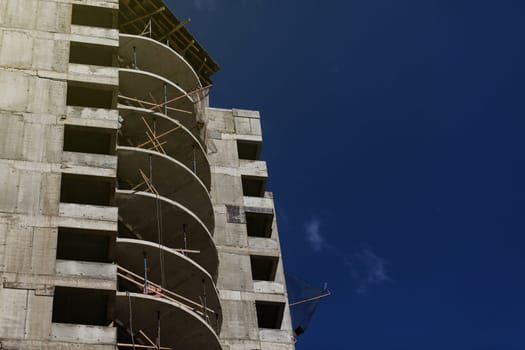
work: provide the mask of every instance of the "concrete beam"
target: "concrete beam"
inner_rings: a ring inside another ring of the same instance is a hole
[[[117,340],[117,329],[114,327],[109,327],[95,326],[53,323],[51,329],[50,340],[61,342],[81,343],[97,345],[106,344],[115,344]]]
[[[119,129],[119,114],[117,109],[104,109],[72,106],[68,106],[65,115],[60,118],[59,123],[69,125],[104,128],[109,129]]]
[[[56,260],[55,271],[58,276],[74,276],[80,278],[89,278],[115,281],[117,277],[117,267],[113,264],[81,261],[65,260]]]
[[[261,177],[268,178],[267,166],[265,161],[261,161],[247,160],[240,159],[239,162],[240,171],[241,175],[250,176]]]
[[[114,67],[106,67],[91,65],[69,63],[68,75],[67,76],[68,80],[73,81],[85,83],[114,86],[116,88],[118,85],[118,68]]]
[[[92,44],[119,47],[119,31],[116,29],[108,29],[104,28],[94,27],[75,25],[71,25],[71,33],[70,40],[72,41]]]
[[[270,209],[273,213],[274,207],[274,203],[272,198],[256,197],[243,196],[243,200],[244,206],[250,208],[255,208],[266,209],[269,213]],[[247,211],[251,211],[253,210],[247,209],[245,210]]]
[[[116,177],[117,171],[117,156],[98,154],[93,154],[74,152],[62,152],[62,160],[61,167],[63,173],[84,175],[106,177]]]

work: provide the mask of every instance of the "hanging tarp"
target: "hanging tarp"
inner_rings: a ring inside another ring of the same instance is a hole
[[[331,293],[325,288],[318,288],[307,283],[296,277],[286,274],[286,281],[293,328],[296,336],[298,336],[305,332],[320,301]]]

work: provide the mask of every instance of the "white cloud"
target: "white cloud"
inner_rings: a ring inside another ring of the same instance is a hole
[[[324,246],[325,242],[323,237],[320,231],[320,221],[316,218],[312,218],[311,220],[305,223],[306,239],[310,244],[314,252],[318,252],[322,250]]]
[[[380,285],[387,281],[391,280],[387,273],[386,268],[387,262],[383,259],[368,249],[364,249],[359,252],[345,258],[344,261],[345,265],[349,268],[351,274],[357,284],[356,293],[365,294],[371,285]]]
[[[194,7],[199,11],[206,11],[210,12],[215,10],[217,7],[217,0],[194,0]]]
[[[388,262],[383,258],[374,253],[373,251],[367,248],[362,249],[352,254],[346,254],[342,253],[340,247],[334,245],[327,241],[321,229],[321,222],[316,216],[305,222],[304,227],[306,235],[306,239],[315,253],[323,251],[332,255],[341,260],[343,264],[348,270],[355,285],[355,291],[360,294],[366,294],[371,286],[379,286],[392,279],[388,276],[387,268]]]

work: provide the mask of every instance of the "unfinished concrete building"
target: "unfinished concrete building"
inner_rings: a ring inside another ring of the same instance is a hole
[[[267,176],[266,163],[259,160],[262,138],[258,111],[210,108],[207,99],[211,76],[219,67],[198,43],[161,0],[0,0],[0,349],[218,349],[231,350],[264,349],[281,350],[294,349],[294,345],[272,197],[265,189]]]

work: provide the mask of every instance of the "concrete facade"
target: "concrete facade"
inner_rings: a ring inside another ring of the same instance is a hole
[[[265,162],[259,159],[262,136],[259,112],[255,111],[207,108],[208,145],[212,176],[212,197],[216,221],[214,237],[219,254],[219,276],[217,284],[223,307],[223,323],[221,334],[223,349],[234,350],[257,349],[294,349],[294,341],[286,293],[285,282],[272,194],[265,191],[265,185],[268,175]],[[267,318],[274,324],[261,326],[261,317]],[[275,306],[277,311],[265,309],[264,305]],[[253,188],[258,186],[257,191],[253,192]]]
[[[204,51],[160,0],[0,0],[0,194],[0,349],[83,349],[170,348],[243,350],[254,349],[275,350],[294,349],[294,344],[272,195],[264,189],[268,175],[265,162],[259,160],[262,137],[259,112],[210,108],[206,95],[209,76],[218,69]],[[150,35],[140,35],[148,22],[152,23]]]

